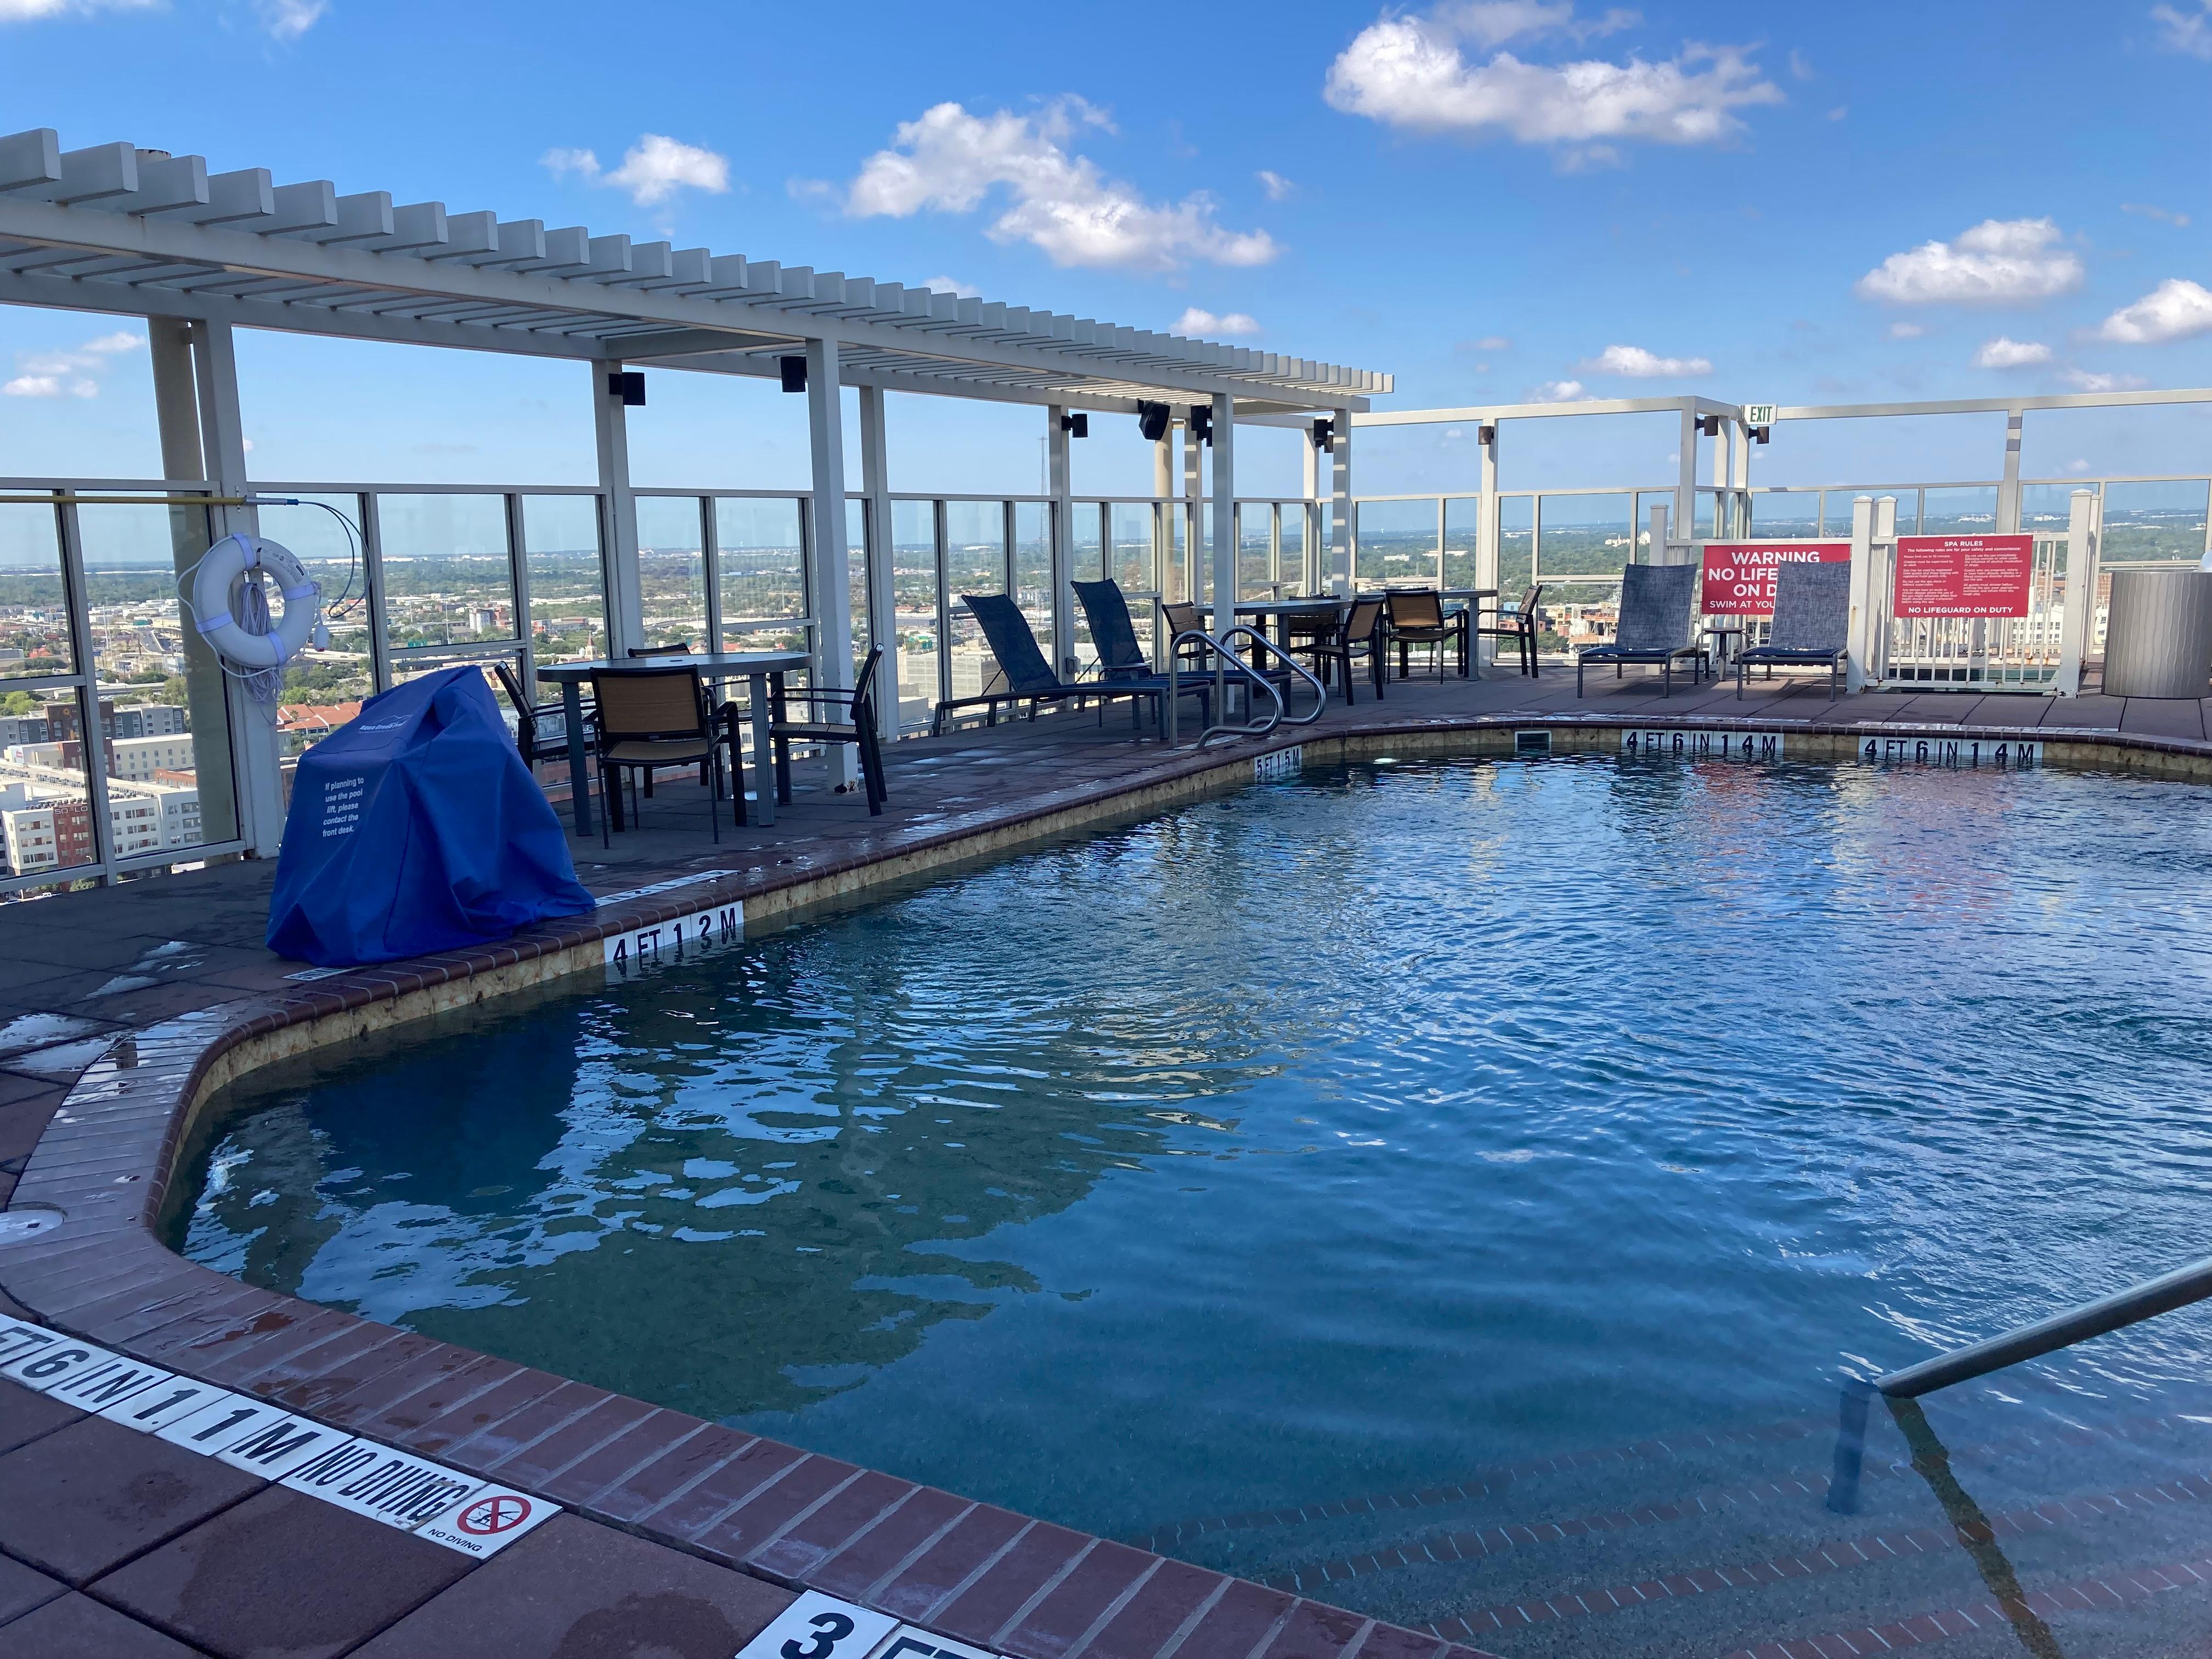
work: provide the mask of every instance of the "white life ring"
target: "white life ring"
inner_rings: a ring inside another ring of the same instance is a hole
[[[313,637],[328,638],[319,617],[319,585],[309,578],[296,556],[280,544],[239,532],[218,541],[200,561],[193,580],[192,602],[197,629],[220,654],[244,671],[278,668],[300,653]],[[242,627],[229,610],[233,587],[249,568],[257,565],[276,576],[283,603],[271,633],[253,633]]]

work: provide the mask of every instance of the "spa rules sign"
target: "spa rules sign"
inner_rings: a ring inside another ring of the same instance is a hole
[[[1777,574],[1781,565],[1790,562],[1848,563],[1851,551],[1849,540],[1814,540],[1794,541],[1770,540],[1706,543],[1704,546],[1701,609],[1706,616],[1771,618],[1774,608]]]
[[[2031,534],[1899,537],[1896,544],[1893,611],[1898,617],[2023,617],[2029,615],[2033,554]]]

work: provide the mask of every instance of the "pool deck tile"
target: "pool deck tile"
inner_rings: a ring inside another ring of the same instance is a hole
[[[807,1454],[780,1478],[688,1535],[691,1547],[714,1559],[757,1567],[760,1553],[856,1482],[864,1472],[858,1466],[832,1458]],[[768,1577],[782,1583],[779,1575],[769,1571]]]
[[[868,1604],[906,1620],[926,1623],[938,1607],[981,1573],[1028,1530],[1040,1524],[992,1505],[975,1505],[910,1563],[903,1565],[866,1597]]]
[[[0,1628],[0,1651],[32,1659],[201,1659],[200,1652],[82,1594],[70,1593],[50,1601]]]
[[[217,1461],[98,1419],[89,1419],[0,1456],[0,1551],[79,1586],[259,1490],[266,1482]]]
[[[873,1587],[928,1547],[978,1505],[933,1486],[915,1488],[906,1500],[825,1557],[807,1577],[811,1586],[847,1599],[866,1601]]]
[[[75,1409],[10,1379],[0,1379],[0,1455],[58,1431],[87,1415],[82,1410]]]
[[[1372,1620],[1362,1615],[1302,1598],[1267,1647],[1255,1659],[1341,1659],[1356,1652]]]
[[[1224,1593],[1231,1581],[1215,1572],[1164,1558],[1127,1600],[1111,1613],[1089,1640],[1069,1656],[1069,1659],[1153,1659],[1207,1607],[1210,1599]]]
[[[442,1453],[460,1460],[489,1475],[509,1458],[523,1455],[549,1437],[587,1418],[612,1399],[604,1390],[562,1380],[549,1391],[538,1392],[526,1383],[517,1389],[523,1395],[512,1408],[469,1434],[453,1438]],[[434,1421],[420,1432],[426,1437],[434,1437],[440,1425]],[[489,1398],[477,1405],[488,1408],[493,1401]]]
[[[573,1507],[597,1507],[646,1469],[665,1460],[680,1462],[686,1449],[709,1432],[712,1425],[687,1414],[658,1408],[547,1479],[546,1488],[566,1495],[561,1500]],[[737,1446],[726,1444],[725,1452],[733,1452]]]
[[[1477,1651],[1462,1648],[1451,1650],[1441,1638],[1378,1622],[1370,1626],[1356,1651],[1355,1659],[1447,1659],[1449,1653],[1466,1655]]]
[[[806,1582],[821,1563],[857,1534],[909,1500],[921,1491],[913,1483],[866,1470],[750,1557],[748,1564],[784,1583]]]
[[[408,1446],[427,1455],[441,1456],[465,1443],[482,1442],[478,1449],[495,1444],[507,1423],[563,1390],[581,1388],[550,1373],[524,1367],[507,1376],[481,1395],[459,1401],[416,1425],[406,1425],[400,1415],[409,1402],[403,1402],[388,1421]]]
[[[696,1485],[665,1505],[654,1517],[655,1528],[687,1540],[782,1480],[804,1462],[807,1455],[775,1440],[758,1439]]]
[[[420,1362],[434,1362],[445,1355],[441,1344],[375,1322],[356,1320],[349,1331],[319,1335],[314,1344],[257,1371],[234,1386],[345,1426],[356,1427],[375,1418],[382,1407],[411,1391],[408,1384],[393,1385],[392,1376]],[[413,1381],[414,1388],[429,1387],[428,1381]],[[445,1370],[459,1368],[455,1359]]]
[[[793,1592],[572,1516],[560,1516],[535,1530],[357,1650],[356,1659],[617,1659],[621,1656],[652,1656],[653,1659],[729,1659],[789,1604]]]
[[[1174,1659],[1208,1659],[1216,1655],[1257,1656],[1264,1644],[1288,1620],[1298,1598],[1243,1580],[1231,1580],[1225,1591],[1186,1634],[1174,1651]]]
[[[1066,1659],[1128,1598],[1132,1598],[1162,1563],[1157,1555],[1103,1540],[1094,1543],[1067,1575],[997,1636],[997,1643],[1033,1659]]]
[[[4,1555],[0,1555],[0,1626],[37,1607],[68,1593],[69,1586],[65,1583]]]
[[[477,1565],[469,1558],[299,1492],[272,1487],[93,1583],[92,1595],[224,1659],[333,1659],[422,1604]]]
[[[642,1524],[698,1487],[758,1442],[758,1436],[708,1423],[696,1432],[671,1443],[593,1493],[580,1506],[623,1525]]]
[[[1103,1547],[1100,1540],[1042,1521],[1029,1529],[1000,1557],[933,1613],[927,1622],[933,1627],[981,1645],[992,1646],[1079,1567],[1087,1553]]]
[[[656,1418],[671,1415],[654,1407],[621,1396],[603,1394],[599,1403],[590,1411],[556,1428],[529,1445],[520,1448],[489,1466],[485,1472],[505,1481],[543,1492],[566,1504],[592,1490],[591,1480],[570,1479],[570,1472]]]
[[[433,1379],[408,1387],[394,1385],[376,1390],[375,1404],[366,1384],[348,1397],[349,1409],[358,1411],[355,1431],[386,1439],[411,1439],[431,1422],[484,1398],[506,1383],[527,1374],[526,1368],[492,1357],[454,1359],[440,1364]],[[411,1374],[401,1382],[413,1382]]]

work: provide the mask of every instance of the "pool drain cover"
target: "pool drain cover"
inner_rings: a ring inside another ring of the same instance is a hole
[[[27,1207],[0,1214],[0,1247],[37,1237],[55,1228],[65,1218],[63,1211],[49,1207]]]

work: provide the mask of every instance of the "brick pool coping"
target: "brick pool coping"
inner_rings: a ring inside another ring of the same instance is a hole
[[[939,819],[855,854],[729,872],[520,933],[500,945],[341,973],[287,992],[249,996],[125,1035],[77,1079],[36,1146],[9,1206],[61,1212],[47,1232],[0,1248],[0,1291],[45,1323],[106,1347],[560,1503],[574,1512],[787,1588],[817,1589],[1021,1659],[1463,1659],[1479,1650],[774,1442],[233,1279],[170,1252],[155,1231],[198,1113],[217,1089],[263,1063],[599,966],[606,938],[738,901],[751,922],[921,872],[1249,783],[1258,757],[1300,746],[1307,760],[1511,750],[1515,732],[1544,728],[1567,748],[1603,748],[1624,729],[1783,732],[1793,757],[1850,758],[1870,738],[2042,744],[2045,763],[2212,781],[2212,743],[2094,729],[1661,714],[1512,713],[1398,718],[1380,708],[1310,734],[1172,757],[1121,776]]]

